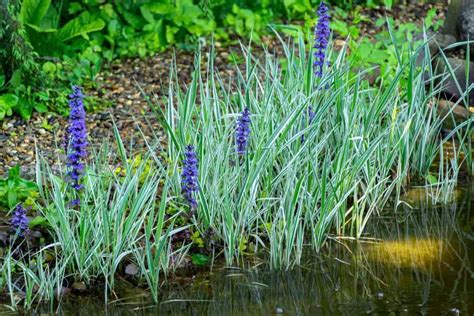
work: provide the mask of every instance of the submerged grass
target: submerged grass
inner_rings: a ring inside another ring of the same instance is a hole
[[[192,82],[184,86],[179,85],[177,71],[173,68],[168,94],[155,108],[167,135],[166,158],[160,157],[152,144],[145,156],[138,160],[129,157],[116,129],[117,154],[107,146],[93,155],[85,174],[79,208],[71,205],[63,169],[58,176],[42,160],[38,158],[37,179],[41,200],[37,207],[46,220],[51,243],[33,251],[13,246],[0,262],[2,287],[9,293],[12,309],[21,303],[30,308],[33,303],[61,297],[63,287],[75,282],[92,283],[102,281],[106,299],[114,289],[115,281],[127,264],[134,264],[138,271],[137,277],[146,283],[155,302],[159,301],[159,290],[164,274],[178,266],[190,248],[189,244],[171,245],[172,236],[189,227],[175,224],[175,220],[182,217],[202,236],[210,234],[213,240],[212,251],[223,254],[227,265],[240,264],[247,255],[267,253],[272,269],[288,269],[300,263],[305,246],[320,251],[329,235],[361,237],[370,218],[391,202],[398,204],[400,195],[414,182],[429,183],[448,191],[454,190],[460,170],[455,162],[471,141],[461,125],[443,140],[440,136],[443,118],[438,117],[434,106],[439,90],[436,85],[425,82],[423,70],[429,69],[428,63],[419,68],[415,63],[421,47],[400,63],[397,75],[386,89],[370,87],[364,79],[365,72],[354,73],[345,60],[345,51],[329,57],[333,61],[320,78],[314,77],[312,55],[307,53],[302,37],[294,44],[282,43],[284,61],[265,51],[262,56],[254,56],[250,48],[242,47],[246,63],[230,81],[225,81],[216,74],[211,50],[205,77],[201,72],[203,63],[198,53]],[[186,187],[186,197],[182,191],[182,163],[188,145],[193,145],[198,161],[188,167],[193,177],[198,174],[197,186]],[[461,144],[453,159],[434,176],[429,169],[441,155],[441,166],[445,166],[442,153],[443,144],[453,137]],[[180,211],[170,216],[166,211],[177,205]],[[443,192],[435,201],[445,201],[450,192]],[[249,114],[242,124],[242,111]],[[240,147],[236,147],[236,137],[245,137],[239,140]],[[236,136],[237,120],[240,128]]]

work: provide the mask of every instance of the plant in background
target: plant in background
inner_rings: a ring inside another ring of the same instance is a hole
[[[325,2],[321,2],[319,6],[317,11],[318,17],[318,21],[315,27],[314,34],[314,40],[315,42],[313,48],[315,49],[314,53],[314,72],[317,77],[322,77],[325,61],[326,51],[329,41],[330,34],[328,8]]]
[[[173,85],[163,103],[168,105],[164,113],[160,113],[168,138],[167,142],[173,190],[178,190],[180,179],[177,166],[182,150],[180,139],[192,139],[199,135],[196,150],[199,154],[199,208],[195,211],[201,220],[197,230],[204,231],[210,226],[215,232],[216,240],[222,245],[226,263],[230,265],[240,261],[245,254],[243,244],[257,253],[262,247],[269,252],[272,268],[288,268],[299,262],[306,244],[319,251],[331,233],[361,237],[370,218],[379,211],[411,181],[426,176],[446,139],[440,140],[439,135],[442,121],[428,104],[438,91],[427,89],[425,79],[414,72],[407,74],[410,102],[406,101],[400,91],[407,87],[401,79],[405,69],[413,67],[417,56],[414,51],[408,60],[400,60],[396,68],[396,80],[388,87],[383,86],[379,89],[367,89],[360,85],[364,74],[351,72],[351,63],[342,55],[333,62],[331,72],[326,74],[338,89],[329,89],[323,93],[316,89],[308,89],[308,80],[302,80],[314,71],[313,58],[307,52],[301,33],[295,44],[288,45],[282,41],[286,61],[283,70],[273,54],[265,54],[265,58],[254,58],[249,49],[244,52],[245,64],[238,73],[232,87],[211,76],[203,79],[200,69],[206,68],[197,55],[193,81],[185,86]],[[252,135],[258,135],[252,142],[252,161],[248,164],[245,177],[239,177],[240,169],[228,167],[236,153],[236,123],[228,118],[241,111],[244,101],[245,106],[252,109]],[[307,127],[301,132],[302,121],[306,121]],[[199,102],[199,107],[189,106]],[[170,76],[177,79],[174,71]],[[301,143],[303,132],[306,139]]]
[[[251,10],[242,8],[234,4],[232,8],[232,12],[227,15],[225,20],[225,24],[230,27],[230,32],[234,32],[238,35],[242,37],[249,37],[258,42],[260,41],[260,36],[263,32],[266,25],[268,21],[263,20],[262,15],[265,19],[265,14],[261,14],[261,12],[255,12]]]
[[[236,145],[236,151],[241,159],[246,152],[249,140],[250,132],[250,122],[251,124],[250,113],[247,107],[241,113],[236,125],[235,139]]]
[[[43,56],[60,55],[66,48],[67,42],[77,37],[82,37],[87,39],[89,33],[101,30],[105,25],[103,20],[92,15],[86,11],[81,13],[77,16],[70,19],[66,22],[61,19],[61,5],[54,5],[51,0],[45,0],[41,1],[33,0],[23,0],[18,17],[20,23],[22,23],[25,27],[29,41],[34,48],[36,52]]]
[[[194,196],[199,190],[198,177],[199,173],[198,168],[198,160],[195,151],[194,146],[188,145],[186,148],[184,155],[185,155],[185,159],[183,161],[183,167],[181,176],[182,186],[182,192],[190,207],[193,213],[197,208],[197,202]]]
[[[4,179],[0,179],[0,208],[11,209],[20,202],[25,202],[29,204],[33,204],[33,201],[36,197],[38,193],[38,187],[34,182],[21,178],[20,173],[20,168],[18,164],[17,166],[10,169],[8,173],[8,177]]]
[[[9,1],[2,1],[0,4],[0,41],[2,44],[0,48],[0,121],[6,116],[10,116],[14,113],[21,115],[24,118],[28,118],[33,108],[40,112],[45,110],[39,102],[30,104],[24,96],[32,91],[27,91],[26,87],[31,85],[36,86],[42,85],[44,77],[40,69],[40,65],[36,59],[38,55],[34,50],[28,39],[27,33],[22,24],[17,18],[17,13],[19,10],[19,2],[9,3]]]
[[[64,106],[68,87],[71,78],[65,78],[80,71],[82,76],[79,81],[75,78],[74,82],[83,82],[84,78],[93,80],[97,74],[100,63],[98,56],[87,52],[91,49],[76,46],[81,38],[88,40],[88,34],[103,28],[104,24],[102,20],[92,17],[89,12],[81,12],[75,16],[63,14],[63,6],[60,2],[30,0],[16,1],[6,0],[0,2],[0,42],[5,43],[0,49],[0,120],[15,113],[19,115],[26,120],[30,118],[33,111],[44,113],[51,110],[64,116],[67,112]],[[64,52],[70,54],[74,60],[72,70],[59,69],[63,63],[68,65],[67,58],[62,60]],[[81,67],[77,67],[77,63],[81,63]]]
[[[69,124],[67,128],[67,136],[68,148],[67,155],[68,177],[71,182],[72,186],[76,191],[80,191],[84,187],[81,183],[81,179],[83,175],[85,166],[85,161],[88,153],[87,149],[88,143],[87,138],[86,115],[83,102],[83,95],[80,87],[73,86],[73,91],[70,95],[69,105],[71,110],[70,113]],[[79,204],[79,199],[74,199],[73,204]]]
[[[23,205],[18,203],[11,219],[10,227],[11,229],[17,236],[22,237],[24,236],[24,234],[28,228],[28,219],[26,215],[27,212]]]

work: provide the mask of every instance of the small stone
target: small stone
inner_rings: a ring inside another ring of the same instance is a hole
[[[347,54],[349,54],[349,48],[346,41],[339,39],[335,39],[333,45],[334,50],[338,52],[343,50],[343,49],[345,46],[347,50]]]
[[[132,264],[128,264],[125,269],[125,273],[128,275],[134,276],[138,274],[139,273],[139,269],[138,268],[135,264],[131,263]]]
[[[442,56],[435,59],[435,65],[436,73],[439,77],[436,83],[441,86],[442,93],[446,99],[456,102],[461,98],[469,86],[474,83],[474,62],[470,62],[468,66],[469,69],[466,69],[466,61],[458,58],[447,58],[447,62]],[[474,104],[474,91],[471,90],[467,96],[462,99],[467,99],[468,104]],[[469,70],[469,77],[466,81],[466,70]],[[454,74],[452,76],[449,70],[448,63]]]
[[[443,127],[449,129],[453,129],[455,124],[459,124],[463,122],[468,120],[472,115],[470,111],[465,107],[461,105],[453,103],[453,102],[445,100],[439,100],[437,107],[437,112],[440,118],[443,119]],[[453,121],[454,118],[454,123]]]
[[[72,287],[72,289],[79,292],[83,292],[86,291],[87,288],[84,282],[82,281],[78,282],[74,282],[71,287]]]
[[[474,40],[474,4],[469,4],[462,7],[459,12],[460,12],[457,21],[457,27],[461,41]],[[474,49],[474,44],[470,43],[471,49]]]
[[[277,307],[275,311],[276,314],[282,314],[283,313],[283,309],[279,307]]]

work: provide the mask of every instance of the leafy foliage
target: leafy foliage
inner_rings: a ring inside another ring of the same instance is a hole
[[[15,113],[19,115],[24,119],[29,119],[33,111],[44,112],[50,110],[63,114],[67,114],[66,94],[71,81],[80,83],[85,78],[94,77],[98,71],[97,59],[90,58],[84,63],[84,56],[91,50],[87,49],[72,60],[70,58],[58,59],[69,49],[68,45],[71,40],[78,37],[87,38],[88,33],[103,28],[104,22],[91,16],[87,11],[66,21],[62,21],[60,17],[60,7],[53,5],[50,0],[25,0],[21,2],[11,2],[5,1],[0,4],[0,40],[8,44],[0,48],[0,120]],[[77,67],[77,64],[87,64],[85,68]],[[77,69],[80,73],[75,72],[68,69]]]
[[[34,182],[24,179],[20,177],[20,170],[19,165],[10,169],[8,177],[4,179],[0,179],[0,208],[6,208],[11,209],[20,202],[23,202],[28,199],[32,200],[31,199],[37,196],[38,191],[38,187]]]
[[[261,0],[257,1],[243,0],[140,0],[109,1],[101,0],[64,0],[60,1],[42,0],[27,0],[17,1],[5,0],[0,3],[0,40],[7,44],[0,48],[0,120],[15,113],[28,120],[33,111],[41,112],[52,111],[63,115],[67,114],[66,97],[70,84],[93,85],[104,61],[110,61],[115,58],[153,55],[173,46],[183,49],[194,49],[198,43],[211,35],[221,42],[230,43],[239,37],[250,38],[256,42],[261,41],[263,35],[272,33],[270,26],[295,36],[301,27],[286,23],[291,20],[305,21],[305,30],[311,32],[315,17],[314,8],[319,4],[320,0]],[[395,58],[394,50],[389,46],[390,37],[385,31],[378,36],[375,47],[369,49],[372,43],[365,39],[358,42],[360,31],[358,24],[368,20],[361,12],[362,4],[369,7],[380,5],[391,6],[392,0],[336,0],[331,2],[334,16],[331,28],[343,37],[351,36],[349,47],[354,53],[352,57],[361,68],[374,62],[384,61],[391,65]],[[426,23],[436,30],[441,23],[435,20],[435,11],[429,11]],[[407,23],[405,32],[414,29],[414,25]],[[350,26],[346,22],[349,16],[353,20]],[[285,21],[284,26],[277,25],[281,21]],[[94,108],[97,102],[89,102]],[[401,25],[398,32],[404,32]],[[387,66],[388,71],[393,68]]]

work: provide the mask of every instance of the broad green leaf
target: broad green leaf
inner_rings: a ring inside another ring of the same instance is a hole
[[[11,180],[16,180],[20,178],[20,169],[19,165],[16,165],[16,166],[9,169],[8,175],[8,179]]]
[[[7,200],[8,206],[10,209],[14,207],[17,203],[17,194],[15,190],[9,190],[7,194]]]
[[[338,33],[343,37],[347,37],[349,34],[349,27],[347,23],[343,21],[337,20],[333,21],[331,21],[330,25],[332,30]]]
[[[55,63],[48,61],[44,63],[42,67],[43,71],[47,73],[52,73],[56,72],[56,68],[57,68]]]
[[[15,106],[18,102],[19,98],[16,95],[12,94],[2,94],[4,95],[0,95],[0,107],[4,108],[5,109],[10,109]]]
[[[192,263],[198,266],[204,266],[209,262],[209,258],[207,255],[201,254],[193,254],[191,255]]]
[[[140,9],[141,12],[143,17],[148,23],[153,24],[155,23],[155,19],[154,19],[153,15],[147,7],[144,6],[140,7]]]
[[[168,15],[173,13],[175,9],[173,5],[169,3],[149,3],[145,5],[144,6],[153,13],[163,15]]]
[[[124,12],[123,13],[123,17],[126,21],[129,24],[135,29],[140,29],[144,27],[145,22],[143,19],[136,15],[126,11]]]
[[[174,43],[175,41],[175,35],[179,30],[179,28],[171,26],[167,25],[169,26],[166,26],[166,39],[167,43]]]
[[[57,29],[55,28],[44,28],[40,26],[35,25],[30,23],[26,23],[27,26],[31,28],[37,32],[42,33],[53,33],[57,31]]]
[[[39,25],[41,21],[46,14],[51,4],[51,0],[23,0],[22,6],[21,6],[19,18],[21,22],[29,24]]]
[[[12,75],[8,83],[10,87],[14,89],[20,86],[21,82],[22,82],[21,69],[20,67],[19,69],[15,70]]]
[[[87,38],[87,33],[98,31],[104,28],[105,22],[101,19],[92,16],[87,12],[85,12],[78,17],[71,20],[65,25],[60,29],[54,39],[59,42],[64,42],[70,39],[78,36],[82,36]]]
[[[431,174],[429,174],[426,176],[426,180],[427,180],[429,184],[433,185],[438,183],[439,182],[437,177]]]
[[[17,113],[25,120],[29,120],[33,111],[33,107],[29,102],[25,100],[25,102],[22,102],[18,104],[14,108],[15,113]]]
[[[35,111],[39,112],[40,113],[45,113],[49,110],[48,109],[45,103],[36,103],[34,106]]]
[[[29,221],[28,226],[31,230],[32,229],[38,226],[40,227],[44,227],[46,228],[50,226],[49,223],[46,218],[45,218],[41,216],[37,216]]]
[[[275,30],[276,30],[285,34],[289,35],[293,37],[298,37],[299,33],[300,35],[302,31],[302,27],[298,25],[290,25],[281,24],[277,25],[274,25]]]

